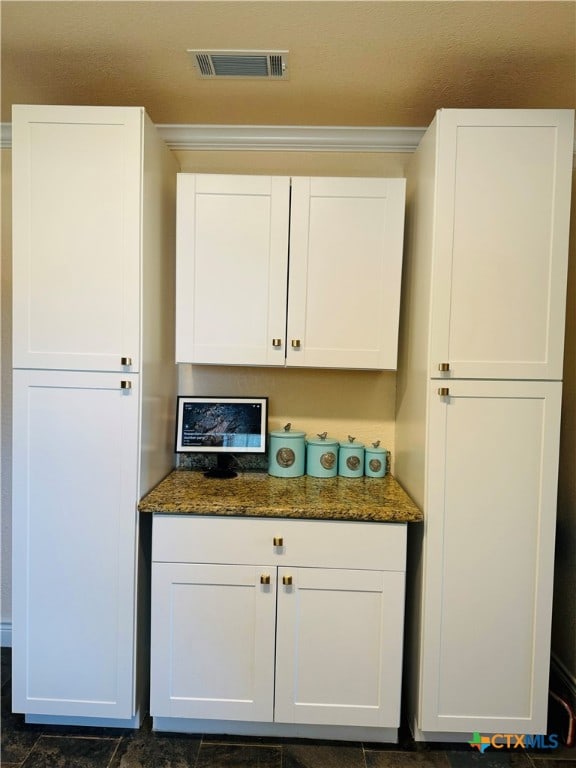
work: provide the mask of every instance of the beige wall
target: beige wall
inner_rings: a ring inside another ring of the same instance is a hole
[[[273,428],[291,420],[295,427],[312,433],[326,430],[338,438],[354,433],[363,442],[379,438],[394,453],[394,410],[396,374],[388,372],[342,371],[181,366],[179,388],[182,393],[250,394],[268,394],[271,404],[271,424]],[[553,648],[559,658],[576,679],[576,480],[576,188],[573,193],[567,329],[558,516],[558,537],[553,635]],[[292,175],[333,175],[402,176],[410,155],[403,154],[272,152],[223,152],[179,151],[176,155],[184,172],[268,173]],[[2,459],[1,467],[2,539],[1,621],[11,622],[10,591],[10,423],[11,307],[10,296],[11,226],[10,185],[11,173],[10,150],[0,150],[2,194],[2,298],[1,313],[2,344],[1,371],[2,400],[1,437]]]

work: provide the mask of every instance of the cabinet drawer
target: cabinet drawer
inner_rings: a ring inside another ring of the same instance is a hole
[[[263,518],[215,517],[203,517],[176,515],[154,515],[153,560],[157,562],[181,562],[283,565],[313,567],[405,571],[406,549],[406,524],[339,521],[295,520]],[[274,539],[282,540],[276,546]]]

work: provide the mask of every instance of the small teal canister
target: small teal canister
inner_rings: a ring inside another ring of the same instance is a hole
[[[366,447],[365,454],[365,475],[368,477],[382,477],[386,474],[387,460],[387,450],[380,447],[380,441],[375,441],[370,447]]]
[[[336,477],[338,469],[338,453],[339,443],[334,439],[327,437],[327,432],[319,434],[316,438],[307,438],[307,446],[306,471],[309,476],[323,478]]]
[[[283,429],[270,432],[269,459],[268,473],[273,476],[282,477],[296,477],[304,475],[305,469],[305,455],[306,451],[305,438],[305,432],[296,430],[292,431],[290,422]]]
[[[355,437],[349,436],[347,441],[341,442],[339,447],[338,474],[343,477],[354,478],[364,476],[364,457],[365,449],[363,444],[355,442]]]

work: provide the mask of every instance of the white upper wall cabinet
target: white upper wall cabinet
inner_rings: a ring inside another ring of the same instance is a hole
[[[178,192],[177,245],[177,362],[375,369],[394,369],[396,365],[403,236],[405,179],[311,178],[180,174]]]
[[[131,108],[109,108],[99,111],[92,108],[19,106],[13,114],[13,131],[19,138],[13,149],[13,220],[14,268],[14,330],[13,367],[124,371],[121,358],[131,358],[131,372],[139,371],[140,224],[142,145],[138,138],[143,130],[143,111]]]
[[[440,364],[449,364],[449,375],[455,378],[518,379],[562,379],[568,231],[574,125],[569,111],[535,110],[440,110],[437,115],[438,141],[436,148],[436,199],[438,203],[434,233],[434,266],[430,363],[430,374],[438,377]]]

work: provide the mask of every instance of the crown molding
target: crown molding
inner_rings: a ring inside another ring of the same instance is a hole
[[[426,128],[349,127],[251,126],[210,125],[167,125],[157,124],[158,132],[170,149],[185,150],[215,150],[295,151],[386,152],[414,152]],[[1,123],[0,128],[0,148],[11,148],[11,123]]]
[[[426,128],[344,127],[314,126],[262,126],[200,125],[157,125],[158,131],[171,149],[186,150],[231,150],[286,151],[393,152],[414,152]]]

